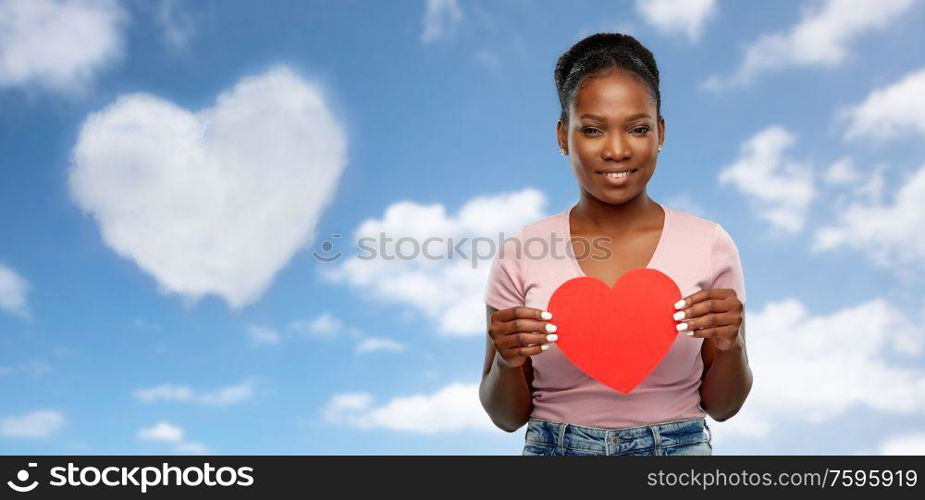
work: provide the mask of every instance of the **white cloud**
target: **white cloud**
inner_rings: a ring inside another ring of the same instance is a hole
[[[477,52],[474,57],[477,62],[487,67],[492,68],[499,68],[501,65],[501,59],[497,52],[486,49],[482,49]]]
[[[925,225],[925,165],[900,184],[892,204],[857,202],[839,212],[836,224],[820,228],[815,235],[813,249],[817,251],[848,247],[864,252],[879,265],[897,270],[898,274],[906,274],[907,266],[914,266],[925,270],[925,234],[922,230]]]
[[[814,191],[811,166],[805,163],[799,163],[786,157],[784,153],[793,146],[797,139],[794,134],[779,126],[769,126],[748,139],[742,146],[738,157],[734,163],[724,168],[719,175],[720,185],[732,184],[752,200],[752,206],[758,217],[764,219],[777,228],[790,233],[797,233],[803,228],[807,209],[814,197]]]
[[[497,430],[482,407],[478,395],[478,384],[453,383],[432,394],[425,394],[397,397],[381,406],[373,407],[373,397],[365,393],[347,393],[334,396],[321,411],[322,417],[328,422],[347,425],[365,430],[378,429],[431,435],[441,432],[452,432],[468,430],[487,431]]]
[[[6,374],[15,372],[24,373],[35,377],[39,377],[47,374],[53,371],[53,367],[47,362],[40,360],[34,360],[30,361],[25,361],[12,368],[8,367]]]
[[[146,441],[158,441],[173,444],[176,451],[180,453],[193,455],[208,454],[209,451],[202,443],[184,440],[184,430],[180,427],[165,421],[161,421],[150,427],[142,428],[137,434],[137,438]]]
[[[912,433],[910,434],[895,436],[888,439],[881,443],[878,453],[881,455],[925,455],[925,433]]]
[[[832,164],[827,170],[824,177],[826,182],[830,184],[846,184],[853,183],[859,179],[860,174],[856,167],[852,158],[848,156],[841,158]]]
[[[57,431],[66,423],[66,419],[59,411],[53,410],[38,410],[26,414],[9,416],[0,418],[0,436],[9,437],[46,438]]]
[[[886,185],[886,181],[884,175],[887,168],[887,164],[878,164],[865,170],[865,180],[857,185],[853,190],[852,193],[856,200],[865,200],[870,203],[877,203],[881,202]]]
[[[44,89],[69,93],[82,91],[93,81],[99,71],[121,57],[124,45],[122,27],[128,17],[115,0],[4,0],[0,5],[0,87],[14,87],[36,85]]]
[[[216,406],[227,406],[248,400],[253,397],[254,389],[254,382],[250,380],[238,384],[224,387],[200,395],[198,399],[201,403]]]
[[[193,390],[187,386],[183,386],[167,384],[162,384],[154,387],[139,389],[135,391],[136,398],[142,402],[149,403],[160,401],[189,401],[193,399]]]
[[[401,352],[405,350],[405,346],[391,339],[372,337],[365,339],[358,344],[356,348],[356,353],[366,353],[380,351]]]
[[[705,23],[716,11],[716,0],[636,0],[636,10],[646,21],[657,28],[660,32],[668,34],[679,33],[685,35],[692,41],[698,40],[702,34]]]
[[[15,315],[28,319],[30,315],[27,304],[26,297],[30,287],[29,283],[12,269],[0,263],[0,310],[4,310]]]
[[[258,346],[261,345],[277,345],[281,340],[281,335],[273,329],[259,326],[252,325],[247,328],[247,334],[251,341],[252,345]]]
[[[346,328],[343,322],[329,313],[325,312],[310,320],[300,320],[294,321],[289,324],[289,328],[307,336],[329,340],[335,338]]]
[[[834,193],[834,197],[830,203],[833,212],[840,213],[853,203],[864,201],[868,203],[877,203],[881,202],[886,185],[885,173],[887,169],[887,164],[866,165],[862,175],[861,170],[856,166],[853,158],[849,156],[844,156],[830,165],[823,175],[823,179],[829,191]]]
[[[420,36],[421,42],[426,43],[432,42],[442,37],[453,27],[461,22],[464,16],[461,8],[456,0],[426,0],[426,10],[423,22],[424,26]]]
[[[484,334],[484,308],[483,295],[490,268],[490,258],[478,258],[495,254],[491,248],[498,248],[499,238],[510,238],[520,226],[541,219],[545,197],[541,192],[528,188],[521,191],[489,197],[477,197],[466,203],[455,216],[449,215],[442,204],[422,205],[407,201],[399,202],[387,207],[382,218],[365,220],[355,232],[355,240],[364,247],[364,254],[347,258],[338,267],[322,268],[322,276],[329,280],[351,285],[367,299],[408,306],[436,322],[441,334],[462,335]],[[472,250],[475,237],[488,238],[481,243]],[[461,242],[460,256],[454,247]]]
[[[179,4],[179,0],[162,0],[156,5],[155,19],[158,25],[161,27],[164,39],[170,46],[180,49],[186,47],[191,37],[195,34],[196,28],[191,16]]]
[[[373,400],[372,396],[366,393],[344,393],[333,396],[321,411],[321,415],[325,421],[337,423],[345,414],[365,411],[372,404]]]
[[[749,83],[762,73],[792,67],[808,66],[815,67],[836,67],[841,65],[849,58],[849,45],[862,35],[884,29],[899,18],[913,4],[913,0],[881,0],[874,2],[866,0],[827,0],[823,2],[814,2],[812,6],[803,10],[800,21],[786,31],[763,35],[746,49],[744,60],[734,74],[728,77],[713,76],[707,82],[708,87],[717,90],[730,85],[743,85]]]
[[[905,76],[901,80],[883,88],[874,89],[862,103],[848,108],[841,114],[850,121],[844,137],[850,140],[871,138],[882,141],[916,136],[925,136],[925,69],[920,69]]]
[[[209,391],[196,391],[186,385],[163,384],[147,388],[138,389],[133,393],[137,399],[144,403],[152,403],[162,401],[193,402],[201,404],[216,406],[227,406],[248,400],[253,397],[255,388],[255,381],[250,379],[237,384],[222,387]]]
[[[122,257],[128,258],[156,279],[162,292],[174,292],[193,302],[207,294],[216,294],[236,309],[256,302],[295,253],[310,243],[317,220],[335,193],[337,182],[346,164],[346,137],[318,89],[284,66],[239,81],[234,88],[219,95],[215,106],[193,113],[148,93],[124,95],[104,109],[86,117],[74,148],[70,180],[71,195],[79,207],[95,216],[105,243]]]
[[[138,439],[145,440],[164,441],[174,443],[182,442],[184,433],[183,429],[167,422],[162,421],[151,427],[141,429],[138,433]]]
[[[863,173],[855,164],[854,159],[849,156],[845,156],[834,162],[826,171],[823,177],[829,192],[834,196],[828,203],[832,213],[841,215],[852,206],[860,203],[871,204],[878,204],[882,202],[886,184],[885,172],[887,172],[888,164],[866,164]]]
[[[909,318],[884,299],[879,298],[825,315],[812,315],[801,302],[791,299],[769,304],[760,312],[746,312],[746,337],[749,359],[754,376],[753,390],[740,413],[726,422],[718,423],[717,437],[737,435],[758,438],[770,437],[776,428],[795,421],[821,423],[837,418],[858,407],[865,407],[882,412],[911,415],[925,410],[925,370],[900,360],[913,360],[920,355],[925,338],[915,324],[920,318]]]

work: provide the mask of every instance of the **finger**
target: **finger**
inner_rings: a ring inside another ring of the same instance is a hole
[[[683,309],[691,306],[699,302],[709,299],[723,299],[726,295],[726,291],[720,288],[715,288],[708,290],[701,290],[692,293],[675,303],[674,308],[677,309]]]
[[[492,321],[506,322],[518,319],[548,320],[552,317],[551,313],[535,308],[523,306],[519,306],[515,307],[497,311],[492,314]]]
[[[508,359],[518,357],[527,357],[538,354],[544,350],[540,344],[535,346],[526,346],[510,348],[503,351],[504,356]]]
[[[501,324],[499,329],[499,333],[508,335],[522,332],[529,333],[555,333],[557,329],[556,325],[543,321],[539,321],[532,319],[517,319]]]
[[[690,336],[694,338],[729,338],[733,337],[737,330],[735,326],[722,326],[720,327],[709,328],[692,331]]]
[[[688,321],[696,318],[710,314],[720,314],[732,311],[732,305],[729,300],[723,299],[710,298],[701,301],[674,314],[675,320],[684,320]]]
[[[679,331],[699,330],[700,329],[720,327],[737,324],[738,320],[738,313],[721,313],[717,314],[709,314],[692,319],[686,321],[677,325]]]
[[[549,338],[549,334],[523,333],[516,333],[518,334],[506,335],[496,341],[496,346],[502,349],[509,349],[513,348],[547,343],[551,341],[557,340],[557,337]]]

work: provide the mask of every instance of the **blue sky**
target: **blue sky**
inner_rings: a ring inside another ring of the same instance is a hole
[[[384,230],[394,235],[472,237],[506,231],[568,208],[578,199],[577,185],[553,137],[559,110],[551,75],[557,56],[581,37],[600,30],[632,33],[654,52],[660,68],[667,141],[648,191],[655,200],[721,223],[737,242],[745,271],[749,349],[756,385],[741,414],[724,423],[712,422],[715,454],[925,453],[925,360],[923,354],[925,243],[925,118],[925,8],[920,1],[670,2],[403,1],[285,2],[0,1],[0,302],[0,451],[12,454],[518,454],[524,431],[508,434],[491,426],[476,399],[485,346],[481,294],[489,262],[364,262],[355,258],[354,238]],[[312,257],[326,241],[344,256],[331,264]]]

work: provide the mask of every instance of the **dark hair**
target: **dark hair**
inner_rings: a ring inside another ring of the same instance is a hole
[[[554,73],[556,86],[561,108],[560,120],[568,124],[568,108],[575,98],[578,87],[585,78],[600,70],[616,67],[626,70],[643,80],[647,85],[656,103],[657,117],[661,117],[660,108],[659,73],[653,54],[632,36],[618,33],[597,33],[580,40],[559,57]]]

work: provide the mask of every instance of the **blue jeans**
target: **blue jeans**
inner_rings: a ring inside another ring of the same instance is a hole
[[[525,445],[522,455],[620,455],[624,456],[665,455],[712,455],[711,432],[703,418],[691,419],[630,428],[610,428],[588,427],[544,420],[536,418],[530,418],[525,436]]]

